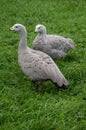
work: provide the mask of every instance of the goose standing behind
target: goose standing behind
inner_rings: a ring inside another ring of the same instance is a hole
[[[39,33],[34,40],[32,44],[33,45],[33,49],[42,51],[46,53],[52,57],[53,59],[58,58],[64,58],[66,56],[67,52],[69,52],[73,47],[74,49],[74,41],[73,43],[72,39],[63,37],[63,36],[54,35],[50,34],[46,34],[46,27],[43,25],[40,24],[36,26],[35,31],[36,32],[38,32]]]
[[[58,86],[61,87],[66,87],[68,84],[68,82],[63,75],[59,69],[51,58],[51,57],[44,53],[40,51],[38,51],[31,49],[27,46],[27,34],[25,26],[21,24],[15,24],[15,25],[10,28],[10,29],[15,31],[19,33],[20,35],[20,40],[18,48],[18,61],[19,65],[24,73],[33,81],[40,81],[39,91],[40,90],[41,90],[43,86],[43,81],[48,80],[50,80]]]

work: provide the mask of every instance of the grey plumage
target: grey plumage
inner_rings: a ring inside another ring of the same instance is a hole
[[[39,33],[34,40],[32,44],[33,45],[33,49],[42,51],[46,53],[52,57],[53,59],[58,58],[62,58],[66,56],[67,52],[69,52],[73,47],[74,49],[74,41],[73,43],[72,39],[63,37],[63,36],[54,35],[50,34],[46,34],[46,28],[45,26],[40,24],[41,25],[37,25],[35,31],[36,32],[38,32]]]
[[[27,34],[25,26],[24,26],[21,24],[16,24],[10,29],[15,31],[18,32],[19,32],[20,36],[20,40],[18,50],[18,61],[19,65],[24,73],[33,81],[41,81],[50,80],[54,83],[55,83],[60,87],[69,85],[68,84],[68,82],[63,75],[59,69],[51,58],[51,57],[44,53],[40,51],[38,51],[31,49],[27,46]]]

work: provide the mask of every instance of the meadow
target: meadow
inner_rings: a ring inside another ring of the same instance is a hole
[[[86,130],[86,0],[2,0],[0,3],[0,130]],[[25,25],[27,29],[28,46],[32,48],[32,42],[36,35],[38,35],[34,33],[35,26],[38,24],[43,24],[47,27],[47,32],[50,33],[64,36],[69,37],[73,39],[75,43],[75,48],[70,51],[64,59],[58,59],[54,61],[58,66],[69,82],[68,88],[64,90],[56,88],[50,81],[46,81],[42,92],[38,92],[38,87],[39,83],[34,84],[28,77],[24,75],[20,68],[18,64],[18,56],[17,51],[19,40],[19,34],[9,31],[9,28],[16,23],[20,23]]]

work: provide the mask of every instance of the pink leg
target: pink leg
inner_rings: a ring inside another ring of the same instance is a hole
[[[42,91],[43,86],[44,82],[45,81],[40,81],[39,87],[39,91]]]

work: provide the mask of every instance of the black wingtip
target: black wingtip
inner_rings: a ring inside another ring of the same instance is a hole
[[[67,89],[67,86],[63,84],[61,87],[58,88]]]
[[[63,84],[62,86],[58,86],[57,83],[54,83],[56,87],[58,87],[60,89],[67,89],[67,86]]]

